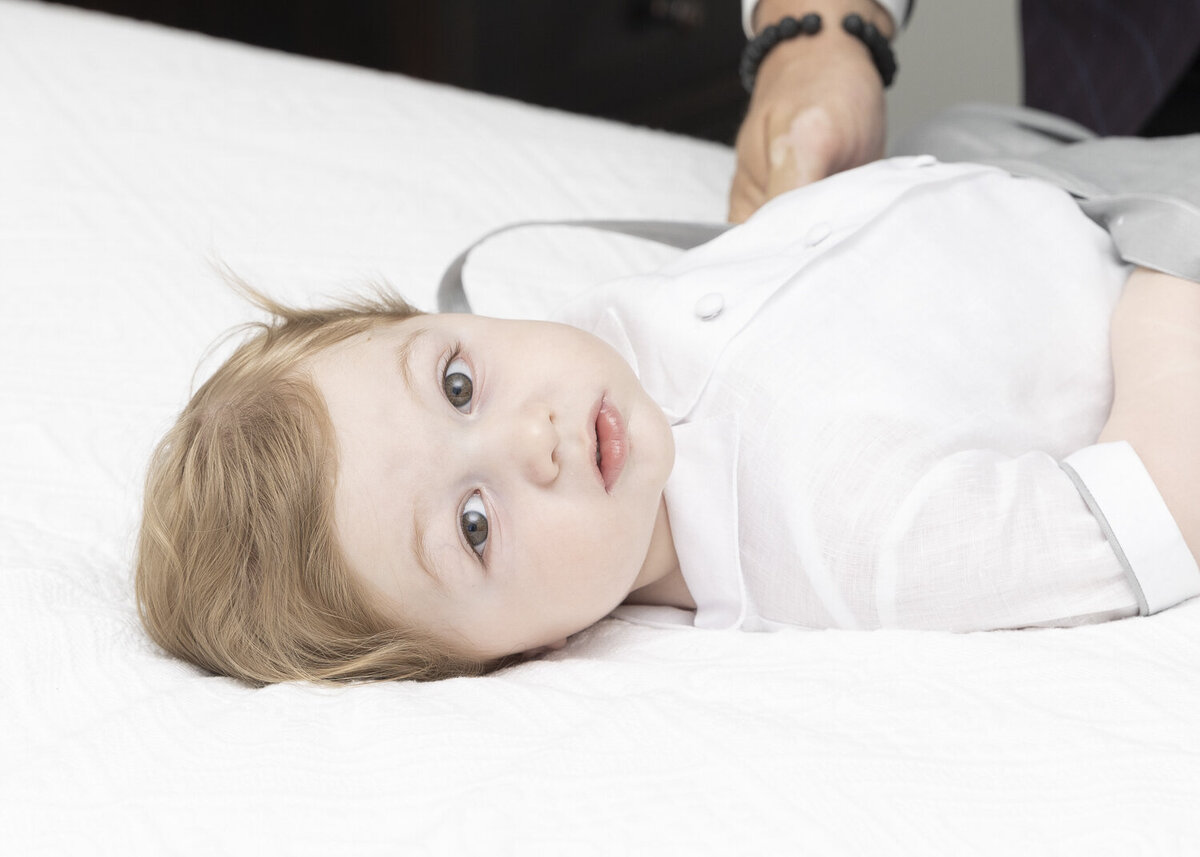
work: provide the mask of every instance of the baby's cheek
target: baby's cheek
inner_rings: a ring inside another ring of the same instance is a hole
[[[639,521],[641,514],[632,514],[633,510],[626,508],[616,508],[590,516],[587,526],[589,535],[586,540],[592,544],[600,556],[618,556],[630,553],[631,545],[639,538],[641,528]]]

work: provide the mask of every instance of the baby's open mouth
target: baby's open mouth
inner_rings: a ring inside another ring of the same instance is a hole
[[[603,396],[600,401],[594,407],[594,416],[592,428],[593,432],[594,461],[597,476],[603,484],[602,467],[602,461],[603,457],[599,439],[599,414],[603,401]]]

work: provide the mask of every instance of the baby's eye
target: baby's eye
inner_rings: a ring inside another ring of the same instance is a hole
[[[477,555],[482,556],[485,549],[488,537],[488,524],[485,508],[479,493],[475,491],[464,504],[460,516],[460,525],[462,532],[468,543]]]
[[[443,373],[443,390],[448,401],[459,411],[468,412],[473,396],[473,382],[469,365],[463,360],[456,357],[449,362]]]

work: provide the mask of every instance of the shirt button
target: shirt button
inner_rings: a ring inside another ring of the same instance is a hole
[[[809,247],[816,246],[828,238],[832,232],[832,226],[827,222],[818,222],[809,229],[804,238],[805,245]]]
[[[724,301],[723,296],[719,293],[709,293],[700,298],[696,303],[694,310],[696,317],[705,321],[710,321],[717,318],[722,312],[724,308]]]

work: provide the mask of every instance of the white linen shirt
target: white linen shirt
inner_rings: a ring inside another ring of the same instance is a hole
[[[622,606],[615,615],[653,624],[769,630],[787,626],[972,630],[1074,624],[1150,612],[1200,593],[1200,574],[1169,512],[1128,444],[1094,445],[1111,406],[1110,316],[1130,269],[1116,257],[1108,234],[1081,214],[1068,194],[1046,183],[974,164],[942,164],[924,155],[874,163],[783,195],[764,206],[747,223],[682,256],[659,272],[600,285],[568,303],[553,317],[597,334],[623,354],[672,423],[678,455],[664,494],[681,569],[698,610]]]

